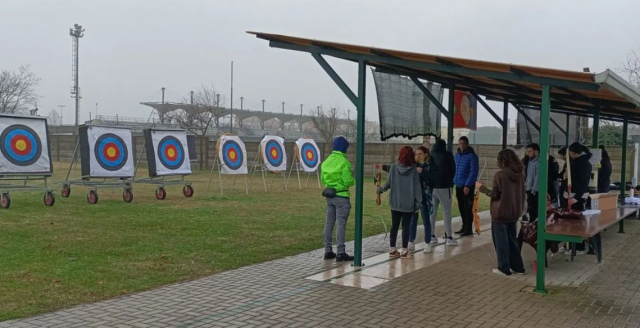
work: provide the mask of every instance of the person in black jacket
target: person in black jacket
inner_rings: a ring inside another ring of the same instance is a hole
[[[560,183],[558,195],[559,205],[562,209],[567,207],[566,198],[564,194],[567,190],[567,181],[565,177],[566,169],[566,156],[567,148],[563,147],[557,151],[560,159],[562,159],[564,163],[562,169],[559,174]]]
[[[548,188],[547,192],[550,198],[552,204],[557,203],[558,197],[558,182],[560,177],[559,172],[559,165],[555,158],[550,155],[548,159]]]
[[[601,145],[599,148],[602,150],[601,166],[598,171],[598,176],[597,193],[610,193],[610,179],[612,172],[612,167],[611,160],[604,146]]]
[[[451,246],[457,245],[456,241],[452,239],[452,219],[451,215],[452,199],[452,194],[451,190],[456,170],[454,157],[452,153],[446,150],[446,142],[442,139],[437,139],[432,149],[429,169],[428,180],[433,202],[433,210],[431,216],[431,232],[435,234],[435,224],[437,217],[437,211],[440,204],[443,206],[443,217],[445,228],[445,233],[446,245]],[[431,244],[437,244],[437,238],[432,235]]]
[[[592,156],[588,148],[579,143],[573,143],[569,148],[571,179],[571,195],[568,195],[572,201],[571,209],[577,211],[584,211],[587,198],[588,199],[589,185],[592,169],[592,165],[589,160]],[[577,254],[584,254],[585,248],[584,243],[578,243],[576,246]]]
[[[416,151],[416,166],[417,171],[420,175],[419,178],[422,189],[422,204],[420,210],[420,214],[422,217],[424,229],[424,236],[426,245],[423,251],[425,253],[431,253],[431,245],[430,245],[433,233],[432,234],[429,211],[429,200],[430,196],[428,188],[428,173],[430,156],[430,152],[425,146],[419,146]],[[419,213],[414,213],[410,223],[409,244],[409,251],[415,251],[415,240],[417,236],[418,217]]]

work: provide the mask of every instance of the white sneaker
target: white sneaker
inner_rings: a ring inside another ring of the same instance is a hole
[[[451,239],[447,239],[446,244],[446,246],[457,246],[458,244],[459,243],[455,240]]]
[[[413,242],[409,242],[408,244],[408,248],[409,252],[414,252],[415,250],[415,244]]]
[[[566,253],[567,251],[568,250],[564,247],[560,247],[558,251],[558,253]]]
[[[430,253],[432,252],[432,248],[430,244],[426,244],[425,248],[423,249],[423,253]]]
[[[430,243],[432,245],[437,245],[439,241],[438,242],[438,238],[434,235],[432,235],[431,239],[432,239]]]
[[[503,273],[503,272],[496,268],[495,267],[492,271],[493,273],[504,276],[507,276],[507,274]]]
[[[526,271],[522,272],[519,272],[512,270],[511,271],[512,274],[521,275],[525,275],[526,273]]]

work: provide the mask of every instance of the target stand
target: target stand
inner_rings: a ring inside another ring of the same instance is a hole
[[[33,116],[0,115],[0,207],[7,209],[11,204],[10,191],[44,191],[44,206],[53,206],[55,202],[53,192],[48,186],[48,180],[52,175],[53,171],[51,161],[48,128],[46,118]],[[29,185],[35,182],[38,185]]]
[[[305,184],[305,189],[308,185],[311,175],[315,173],[317,178],[318,188],[321,189],[319,169],[320,161],[320,154],[319,149],[312,139],[300,139],[295,142],[294,149],[295,156],[288,175],[286,183],[287,188],[293,172],[295,169],[297,177],[299,190],[302,190],[301,177],[300,172],[307,173],[307,176]]]
[[[259,149],[254,162],[252,171],[252,175],[249,186],[249,192],[252,189],[253,181],[257,172],[259,171],[262,177],[264,188],[264,193],[268,192],[271,188],[275,179],[279,175],[281,175],[285,184],[285,190],[288,190],[286,170],[276,171],[269,170],[267,166],[264,163],[261,156],[261,149]],[[267,185],[267,179],[270,173],[272,173],[272,177],[268,188]]]
[[[247,177],[248,173],[246,159],[246,150],[244,144],[240,138],[231,134],[224,134],[216,141],[216,153],[210,174],[205,195],[208,195],[208,193],[214,173],[217,171],[220,190],[222,196],[224,196],[224,190],[223,186],[222,175],[234,175],[232,190],[234,190],[239,175],[244,175],[245,187],[245,194],[248,195],[249,191]]]
[[[164,200],[167,195],[166,186],[183,185],[183,195],[188,198],[193,197],[194,191],[191,183],[184,178],[192,174],[190,162],[191,158],[186,136],[186,130],[172,130],[144,129],[145,140],[138,157],[134,173],[133,183],[157,185],[155,195],[157,200]],[[135,178],[142,159],[143,153],[146,153],[147,162],[149,167],[149,177],[139,178]]]
[[[79,127],[79,139],[76,145],[71,163],[64,182],[62,182],[62,196],[66,198],[70,197],[72,185],[88,187],[87,200],[89,204],[97,204],[99,199],[98,194],[98,189],[123,189],[123,200],[128,203],[133,201],[132,179],[134,175],[131,129],[111,126],[83,125]],[[70,175],[79,157],[82,171],[81,178],[77,180],[69,180]]]
[[[277,175],[281,175],[283,179],[286,191],[287,189],[287,178],[286,174],[287,156],[284,145],[284,138],[277,136],[270,136],[268,135],[263,137],[258,149],[252,169],[252,175],[249,187],[250,192],[257,172],[259,171],[262,177],[265,193],[270,190]],[[267,180],[270,173],[273,173],[268,189],[267,187]]]

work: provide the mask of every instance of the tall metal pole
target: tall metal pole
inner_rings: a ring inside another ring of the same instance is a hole
[[[302,117],[303,113],[303,104],[300,104],[300,114]]]
[[[539,219],[537,230],[537,266],[535,291],[541,293],[546,293],[545,282],[546,243],[546,220]],[[542,90],[541,123],[550,121],[550,85],[543,85]],[[547,159],[549,155],[549,123],[540,125],[540,158]],[[548,165],[540,165],[539,184],[539,190],[547,190],[548,184]],[[538,213],[546,213],[547,205],[547,193],[538,193],[537,207],[538,205]]]
[[[60,108],[59,110],[60,112],[60,125],[63,125],[63,107],[64,109],[65,105],[58,105],[56,106]]]
[[[599,145],[599,135],[600,113],[600,103],[596,102],[594,110],[594,117],[592,133],[592,147],[593,149],[597,149]]]
[[[162,94],[161,103],[164,104],[165,102],[165,87],[163,87],[161,88]]]
[[[566,124],[565,133],[566,131],[565,140],[565,146],[568,150],[568,148],[570,144],[570,115],[568,114],[566,114]]]
[[[79,39],[83,37],[85,29],[83,29],[81,25],[74,24],[74,28],[70,28],[70,35],[72,38],[73,48],[72,46],[73,58],[72,68],[73,74],[74,86],[72,91],[72,95],[75,99],[75,126],[79,126],[80,106],[80,100],[79,73]]]
[[[240,97],[241,103],[240,109],[243,110],[243,98],[245,97]]]
[[[262,103],[262,112],[266,111],[265,110],[265,101],[263,98]]]
[[[448,115],[447,120],[448,118],[447,135],[447,148],[449,152],[453,150],[453,129],[454,107],[454,103],[455,85],[451,84],[449,87],[448,111]]]
[[[502,139],[503,137],[502,144],[502,149],[506,149],[508,144],[507,142],[509,126],[508,110],[508,106],[509,102],[506,98],[503,105],[503,124]]]
[[[231,114],[230,119],[231,123],[230,128],[230,132],[233,133],[233,61],[231,61],[231,100],[230,104],[231,110]]]
[[[366,63],[361,60],[358,63],[358,82],[357,115],[356,164],[356,187],[355,218],[354,253],[354,260],[353,264],[356,268],[363,266],[362,259],[363,202],[364,180],[364,135],[365,113],[366,69]]]
[[[623,124],[622,149],[621,177],[620,192],[620,197],[623,202],[625,198],[627,190],[626,185],[626,172],[628,140],[628,118],[625,114]],[[624,220],[619,220],[619,233],[624,233]]]
[[[194,102],[194,91],[190,91],[190,104],[193,104]]]
[[[282,102],[282,112],[284,115],[285,111],[285,102]]]

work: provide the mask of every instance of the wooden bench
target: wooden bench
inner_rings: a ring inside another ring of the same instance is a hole
[[[599,264],[602,259],[602,247],[600,233],[618,222],[620,225],[620,233],[624,233],[624,228],[622,220],[638,212],[638,207],[624,206],[616,209],[603,211],[599,214],[585,216],[585,218],[580,220],[562,220],[546,226],[546,239],[548,240],[573,243],[571,257],[572,262],[576,252],[575,244],[591,239],[597,258]]]

